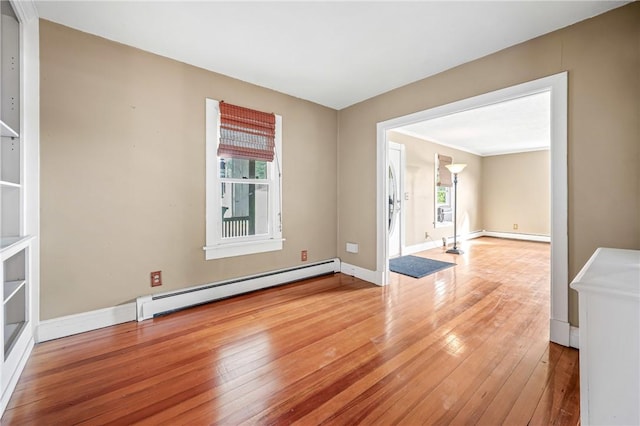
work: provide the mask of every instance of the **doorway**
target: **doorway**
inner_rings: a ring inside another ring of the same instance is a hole
[[[567,72],[558,74],[459,101],[378,123],[377,128],[377,243],[376,278],[380,285],[387,285],[389,281],[388,260],[389,256],[388,225],[388,210],[384,204],[388,199],[386,179],[389,162],[387,133],[395,128],[484,106],[494,104],[545,91],[551,92],[550,166],[551,172],[551,278],[550,341],[569,347],[570,337],[570,326],[568,320],[568,220],[567,159]]]

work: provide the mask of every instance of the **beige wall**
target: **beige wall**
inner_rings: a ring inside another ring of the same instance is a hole
[[[481,157],[475,155],[395,132],[389,132],[389,140],[405,146],[406,165],[405,170],[405,190],[409,195],[409,200],[405,201],[405,244],[409,246],[424,243],[428,241],[439,241],[444,237],[453,237],[453,226],[435,228],[434,192],[435,188],[435,154],[441,154],[451,156],[454,162],[467,164],[467,168],[459,175],[458,196],[458,233],[462,234],[483,229],[481,190],[483,169]],[[425,240],[425,232],[429,232],[430,238]]]
[[[598,246],[640,248],[640,125],[640,3],[635,3],[477,60],[379,96],[336,113],[330,109],[46,22],[41,20],[41,227],[42,249],[41,319],[116,305],[150,292],[148,272],[160,269],[164,274],[163,291],[299,264],[299,250],[308,248],[311,261],[338,256],[344,261],[370,270],[376,270],[376,123],[564,71],[569,71],[569,272],[572,279]],[[281,252],[204,262],[204,97],[224,100],[283,115],[285,249]],[[577,324],[577,298],[570,292],[570,321]],[[360,254],[345,253],[345,242],[359,242]]]
[[[117,305],[154,292],[149,285],[149,272],[162,269],[164,285],[156,291],[166,291],[300,264],[300,250],[308,249],[309,262],[336,257],[337,220],[336,216],[337,180],[336,155],[337,111],[47,22],[41,21],[40,31],[41,65],[41,319],[45,319]],[[283,251],[228,259],[205,261],[202,248],[205,244],[205,96],[261,110],[272,111],[283,116],[283,209],[285,243]]]
[[[568,142],[569,236],[569,276],[573,278],[598,246],[640,249],[640,142],[640,3],[635,2],[621,8],[488,56],[365,101],[339,112],[338,169],[338,219],[339,223],[338,254],[345,262],[372,270],[376,268],[376,123],[448,103],[565,71],[569,72]],[[570,322],[577,325],[577,296],[570,290]],[[344,248],[347,241],[360,243],[361,250],[359,254],[346,253]]]
[[[550,236],[550,173],[549,150],[492,156],[483,157],[482,204],[484,230],[489,231],[541,235]],[[514,224],[518,224],[518,229],[514,230]]]

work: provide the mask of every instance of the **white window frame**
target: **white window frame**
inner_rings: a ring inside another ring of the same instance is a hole
[[[282,190],[282,158],[281,153],[282,117],[276,114],[275,145],[274,161],[267,163],[267,179],[244,181],[238,183],[269,184],[269,230],[267,234],[222,239],[221,191],[222,183],[220,176],[220,160],[217,153],[220,136],[220,124],[219,101],[206,98],[205,118],[206,122],[206,244],[204,248],[206,260],[217,259],[279,250],[283,249],[281,196]]]
[[[440,228],[453,226],[453,221],[438,222],[438,207],[442,206],[447,205],[453,209],[454,208],[452,195],[453,187],[449,187],[448,196],[449,204],[442,204],[438,203],[438,190],[439,186],[437,185],[438,181],[438,171],[440,166],[439,162],[438,153],[435,154],[434,181],[434,228]]]

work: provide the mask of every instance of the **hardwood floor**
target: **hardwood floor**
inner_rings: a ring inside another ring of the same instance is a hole
[[[132,322],[37,345],[3,417],[2,424],[212,424],[432,424],[531,425],[579,424],[578,351],[548,343],[549,281],[549,244],[482,238],[464,243],[466,254],[457,257],[435,249],[418,255],[457,262],[456,266],[419,279],[393,274],[391,286],[378,287],[340,273],[221,301],[139,323]]]

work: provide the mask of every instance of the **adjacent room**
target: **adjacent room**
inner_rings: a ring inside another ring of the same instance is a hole
[[[638,369],[640,210],[640,3],[627,1],[549,2],[221,2],[2,0],[0,28],[0,226],[4,303],[0,409],[3,424],[376,424],[632,424],[640,422]],[[389,262],[408,256],[430,259],[442,265],[415,277],[395,272]]]

